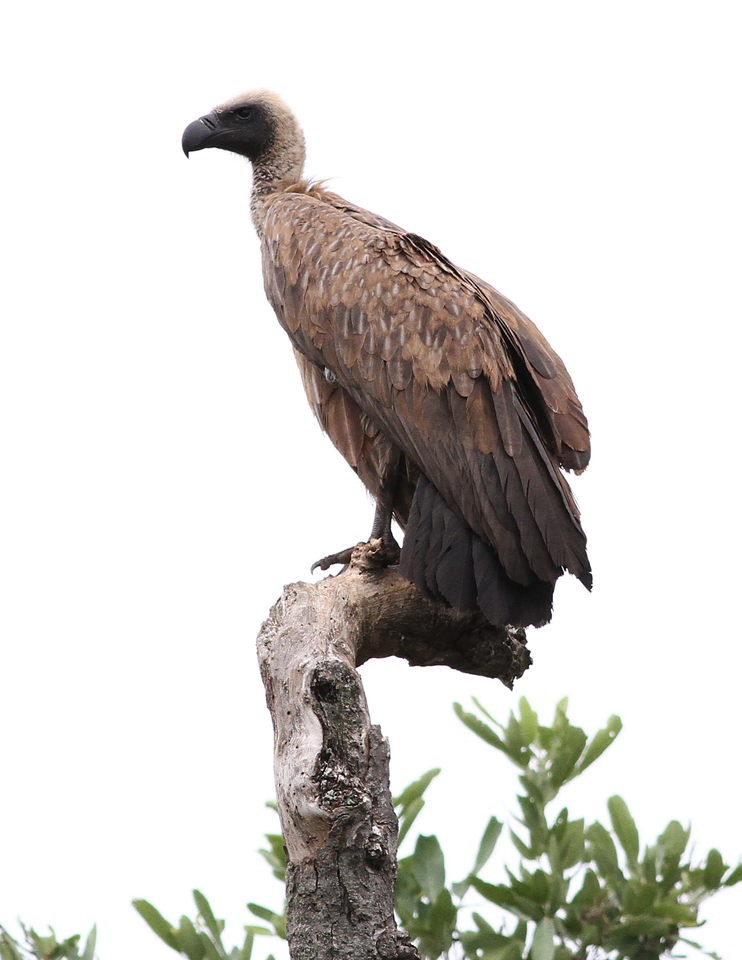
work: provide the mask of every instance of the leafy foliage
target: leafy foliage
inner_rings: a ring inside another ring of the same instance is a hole
[[[16,940],[4,927],[0,926],[0,960],[28,960],[33,957],[39,960],[95,960],[96,930],[94,926],[86,940],[84,947],[80,948],[80,935],[74,935],[62,941],[58,940],[54,931],[50,929],[49,934],[40,936],[34,929],[22,926],[23,943]]]
[[[702,948],[682,934],[699,925],[698,908],[707,897],[742,880],[742,867],[730,868],[716,849],[697,861],[689,853],[690,831],[673,820],[642,853],[638,829],[625,801],[617,795],[607,800],[609,826],[572,817],[565,806],[553,818],[547,811],[565,785],[584,773],[611,746],[621,729],[621,720],[614,715],[592,738],[568,720],[566,699],[558,703],[552,724],[544,725],[524,698],[503,726],[476,700],[474,713],[455,705],[456,715],[471,731],[517,766],[519,774],[518,815],[506,833],[519,856],[511,867],[505,861],[499,883],[481,877],[504,833],[504,824],[493,815],[487,823],[468,875],[448,884],[444,854],[436,836],[418,835],[411,853],[399,860],[396,906],[401,925],[411,934],[423,958],[455,957],[467,960],[659,960],[681,943],[696,950]],[[422,775],[394,799],[403,843],[424,805],[426,791],[440,772],[437,768]],[[285,879],[286,862],[281,835],[270,834],[262,854],[279,880]],[[205,954],[188,953],[179,930],[144,916],[164,940],[192,960],[199,960]],[[250,912],[269,923],[278,936],[285,936],[285,915],[249,903]],[[237,960],[248,953],[215,954]]]
[[[673,819],[654,842],[642,847],[639,831],[625,799],[614,795],[607,801],[608,824],[572,817],[567,807],[558,805],[556,816],[548,810],[566,784],[583,774],[612,744],[622,728],[615,715],[592,738],[568,719],[566,699],[558,703],[552,724],[544,725],[524,698],[503,725],[474,700],[475,713],[455,704],[455,712],[466,727],[515,765],[519,773],[518,816],[506,824],[492,815],[486,825],[469,873],[459,881],[449,882],[443,850],[436,836],[419,834],[412,845],[410,830],[425,804],[425,793],[441,771],[429,770],[394,798],[402,842],[413,850],[399,860],[396,906],[400,922],[413,937],[423,958],[459,960],[660,960],[682,945],[684,949],[703,949],[685,933],[701,925],[698,909],[707,898],[742,881],[742,865],[731,868],[716,848],[700,859],[691,854],[690,830]],[[134,907],[162,941],[188,960],[251,960],[256,936],[286,937],[285,912],[249,902],[248,909],[262,923],[246,925],[243,944],[229,949],[223,943],[224,920],[217,919],[206,897],[194,890],[196,916],[171,924],[146,900],[135,900]],[[78,936],[59,943],[53,932],[46,938],[24,928],[25,944],[21,946],[0,926],[0,960],[94,960],[95,929],[80,954]],[[285,881],[286,857],[281,834],[266,834],[267,846],[260,851],[278,880]],[[498,851],[498,877],[485,879],[482,874]],[[507,853],[502,852],[503,838],[510,840]]]
[[[145,900],[135,900],[133,904],[135,908],[160,939],[175,951],[191,960],[251,960],[256,935],[274,935],[285,939],[285,916],[255,904],[247,904],[254,915],[270,923],[270,927],[250,924],[244,927],[245,937],[242,945],[228,950],[224,945],[222,938],[225,922],[216,918],[211,906],[205,896],[199,890],[193,890],[193,896],[197,911],[194,920],[182,915],[177,926],[168,922],[152,904]]]
[[[501,825],[494,818],[487,824],[471,874],[451,886],[454,920],[447,916],[430,930],[430,911],[423,909],[428,896],[420,883],[415,891],[409,878],[417,876],[418,849],[400,863],[400,883],[406,898],[397,904],[401,920],[411,931],[427,917],[426,941],[419,940],[424,957],[462,956],[470,960],[658,960],[679,945],[702,949],[683,933],[701,925],[698,916],[700,904],[711,895],[742,880],[742,867],[730,868],[716,849],[701,859],[690,856],[690,830],[673,820],[642,853],[638,829],[625,801],[617,795],[608,800],[609,826],[572,817],[565,806],[553,817],[546,811],[566,784],[582,774],[609,747],[621,730],[621,720],[614,715],[591,739],[568,719],[566,699],[558,703],[552,724],[544,726],[524,698],[505,724],[499,723],[475,700],[476,713],[455,705],[456,715],[471,731],[518,766],[521,789],[517,797],[519,813],[508,833],[520,859],[514,867],[504,866],[505,882],[491,883],[480,876],[501,835]],[[498,911],[487,920],[464,899],[470,887]]]

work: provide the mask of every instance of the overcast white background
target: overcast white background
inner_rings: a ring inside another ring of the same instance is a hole
[[[514,781],[505,763],[456,723],[450,703],[477,695],[502,717],[522,693],[547,717],[559,697],[570,695],[574,720],[592,729],[616,711],[626,726],[614,749],[567,796],[574,815],[601,816],[609,793],[625,796],[647,841],[672,817],[692,823],[700,852],[716,844],[734,864],[742,852],[739,773],[739,424],[740,111],[740,32],[734,3],[338,3],[128,2],[115,4],[18,2],[5,13],[0,64],[3,265],[1,393],[0,922],[52,923],[61,935],[98,923],[100,960],[172,956],[128,906],[132,897],[149,897],[169,918],[191,909],[190,888],[202,888],[238,939],[247,899],[279,905],[281,891],[254,851],[274,819],[262,806],[272,792],[272,734],[254,654],[254,636],[284,583],[306,577],[312,560],[367,535],[372,509],[363,489],[310,417],[289,346],[262,295],[258,244],[249,220],[249,167],[237,157],[214,151],[183,158],[179,141],[184,125],[239,90],[265,85],[282,93],[301,119],[308,141],[308,173],[332,179],[334,189],[433,240],[453,259],[489,279],[533,317],[567,362],[592,422],[595,460],[576,483],[596,577],[592,596],[574,582],[559,584],[553,624],[530,635],[535,664],[513,694],[485,680],[385,660],[362,668],[373,717],[390,737],[396,789],[432,765],[444,767],[419,826],[440,833],[455,875],[466,871],[486,818],[513,809]],[[739,887],[719,896],[699,937],[729,960],[739,956]]]

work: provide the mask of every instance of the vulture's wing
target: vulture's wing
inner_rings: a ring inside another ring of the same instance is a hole
[[[589,444],[585,419],[565,367],[536,329],[517,309],[489,286],[452,265],[433,245],[318,190],[277,194],[268,209],[263,236],[264,281],[269,299],[299,353],[322,371],[326,367],[372,425],[415,464],[447,505],[495,554],[507,577],[517,585],[553,584],[565,568],[589,585],[590,573],[577,508],[558,465],[581,469],[587,464]],[[436,551],[436,543],[427,541],[426,551]]]
[[[468,273],[469,278],[476,283],[486,299],[493,318],[500,328],[504,339],[511,351],[518,376],[520,388],[539,423],[539,430],[549,449],[556,455],[561,466],[579,473],[587,467],[590,457],[590,438],[587,420],[569,374],[560,358],[534,323],[511,302],[490,285]]]
[[[368,490],[376,497],[380,492],[380,480],[397,452],[385,434],[363,411],[332,375],[328,375],[322,367],[311,361],[296,349],[295,355],[310,406],[321,426],[348,463],[358,475]],[[405,463],[400,473],[400,482],[395,498],[395,514],[402,527],[406,526],[418,474],[411,463]]]

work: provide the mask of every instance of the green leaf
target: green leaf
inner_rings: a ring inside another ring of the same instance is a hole
[[[526,945],[520,941],[513,941],[505,947],[499,950],[494,951],[488,956],[487,960],[521,960]]]
[[[690,837],[690,831],[686,829],[677,821],[671,821],[658,839],[658,844],[661,845],[666,855],[675,858],[679,858],[683,853],[686,847]]]
[[[477,928],[477,931],[464,931],[459,934],[461,943],[464,948],[466,957],[478,957],[482,955],[488,959],[502,948],[510,946],[515,937],[497,932],[480,914],[473,912],[472,918]]]
[[[623,910],[626,914],[633,915],[643,914],[651,909],[655,902],[658,892],[656,885],[632,879],[627,884],[623,894],[622,903]]]
[[[207,928],[214,938],[217,943],[221,946],[221,934],[224,924],[216,919],[209,903],[205,896],[199,890],[193,889],[192,893],[198,912]]]
[[[556,727],[560,719],[566,719],[569,702],[569,697],[565,696],[560,699],[555,706],[555,712],[553,724]]]
[[[395,907],[404,927],[409,929],[410,924],[420,907],[420,888],[412,870],[412,856],[399,860],[398,865],[397,881],[395,887]]]
[[[520,715],[521,719],[520,724],[523,738],[525,743],[530,746],[536,738],[538,731],[538,719],[537,714],[530,705],[526,698],[522,697],[519,702]]]
[[[735,868],[723,882],[724,886],[732,886],[742,881],[742,863]]]
[[[690,830],[684,828],[676,821],[671,821],[658,839],[655,854],[655,868],[657,875],[657,880],[663,890],[669,891],[682,879],[682,871],[680,865],[680,861],[690,839]]]
[[[515,894],[531,902],[545,907],[550,897],[551,887],[549,877],[543,870],[539,869],[532,873],[521,866],[521,879],[517,878],[510,870],[506,870],[510,883],[510,887]]]
[[[608,720],[606,727],[597,732],[591,740],[578,764],[578,773],[582,773],[593,763],[597,760],[614,741],[622,729],[622,722],[619,716],[613,715]]]
[[[273,924],[273,920],[276,915],[271,909],[255,903],[251,902],[247,904],[248,909],[256,916]]]
[[[474,733],[490,745],[503,752],[508,753],[508,752],[501,738],[485,723],[475,715],[464,710],[459,703],[454,703],[454,710],[458,718]]]
[[[24,960],[23,956],[17,943],[3,927],[0,927],[0,956],[1,960]]]
[[[613,939],[619,938],[662,937],[667,936],[671,931],[673,925],[660,918],[651,916],[633,917],[619,921],[616,925]]]
[[[460,942],[464,948],[465,956],[473,958],[484,957],[489,958],[496,955],[495,951],[500,948],[509,946],[512,942],[510,937],[494,932],[474,931],[461,931],[459,935]]]
[[[558,945],[555,952],[554,960],[574,960],[574,955],[572,951],[566,947],[562,945]]]
[[[493,852],[499,837],[503,828],[503,824],[494,817],[491,817],[486,827],[479,846],[472,872],[475,874],[479,872],[488,861]]]
[[[565,828],[564,838],[561,852],[564,866],[568,869],[584,861],[585,853],[585,827],[584,818],[579,820],[569,821]]]
[[[285,848],[284,839],[282,834],[265,834],[265,838],[268,842],[270,849],[260,849],[259,852],[270,866],[275,877],[285,884],[287,864],[287,857]]]
[[[472,874],[468,874],[463,880],[451,883],[451,889],[454,895],[460,900],[465,896],[471,884]]]
[[[476,878],[472,878],[472,886],[486,899],[513,912],[520,917],[533,920],[540,920],[544,915],[543,907],[537,903],[516,893],[508,886],[501,884],[493,885]]]
[[[185,953],[189,960],[203,960],[206,953],[206,949],[202,940],[193,925],[190,919],[186,916],[182,916],[180,920],[180,924],[178,932],[178,942],[182,953]]]
[[[603,898],[603,894],[598,877],[592,869],[586,869],[582,886],[571,902],[575,905],[584,909],[589,906],[596,904],[599,900]]]
[[[503,884],[493,884],[485,882],[478,878],[472,878],[472,884],[482,896],[489,901],[499,906],[510,906],[514,904],[516,898],[511,889]]]
[[[84,950],[80,960],[94,960],[97,935],[97,931],[96,926],[93,926],[87,938]]]
[[[652,916],[664,919],[673,923],[685,926],[697,926],[697,911],[695,907],[679,903],[675,900],[668,899],[654,904],[648,911]]]
[[[535,930],[530,954],[531,960],[553,960],[556,948],[554,940],[555,932],[555,928],[553,919],[549,917],[544,917],[537,925]]]
[[[527,767],[532,754],[525,742],[519,722],[511,712],[505,732],[504,739],[508,754],[519,766]]]
[[[268,908],[252,902],[247,904],[248,909],[256,916],[268,922],[272,925],[277,936],[286,940],[286,919],[284,915],[276,913]]]
[[[441,772],[440,768],[433,768],[425,773],[419,778],[407,786],[397,797],[393,798],[394,805],[403,807],[422,796],[425,792],[430,784]]]
[[[43,936],[39,935],[32,929],[26,930],[24,929],[24,933],[28,942],[36,954],[43,956],[51,953],[56,944],[56,936]]]
[[[618,859],[615,845],[609,833],[600,823],[596,822],[586,830],[586,836],[588,840],[590,856],[596,864],[601,874],[608,879],[613,879],[621,876],[618,864]]]
[[[723,876],[728,868],[724,863],[720,852],[716,849],[712,849],[708,855],[703,875],[704,886],[709,889],[716,889],[721,886]]]
[[[246,927],[245,929],[246,937],[242,948],[239,952],[239,956],[238,960],[251,960],[252,953],[254,944],[255,932],[251,927]]]
[[[158,937],[176,952],[181,952],[177,941],[175,928],[163,917],[155,907],[145,900],[140,899],[133,901],[133,906]]]
[[[546,824],[542,807],[531,797],[519,795],[517,798],[522,814],[522,822],[533,833],[541,834],[546,828]]]
[[[222,947],[217,947],[207,932],[201,931],[200,936],[202,942],[205,950],[205,956],[206,960],[224,960],[226,953]]]
[[[494,933],[496,932],[494,928],[488,921],[477,912],[472,912],[472,918],[477,927],[479,932]],[[503,936],[503,940],[508,939]]]
[[[510,836],[513,843],[519,853],[524,859],[529,860],[538,859],[542,851],[537,850],[533,847],[525,843],[511,828],[510,831]]]
[[[547,851],[552,868],[555,872],[560,873],[583,861],[585,853],[585,834],[584,819],[571,821],[567,820],[555,823],[550,832],[549,846]]]
[[[525,791],[526,795],[535,803],[542,808],[546,806],[547,800],[544,793],[544,789],[533,780],[531,771],[527,771],[519,777],[520,782]],[[541,779],[541,774],[536,775]]]
[[[417,817],[425,805],[425,801],[421,798],[411,800],[399,818],[399,831],[397,845],[399,847],[411,828]]]
[[[631,815],[625,802],[620,796],[614,795],[608,799],[608,808],[613,829],[626,854],[630,867],[634,870],[638,867],[639,845],[639,834],[634,820]]]
[[[501,723],[486,709],[478,698],[472,696],[472,701],[484,716],[493,724],[497,727],[502,730],[503,728]]]
[[[456,924],[457,912],[456,908],[453,904],[450,893],[447,889],[443,889],[431,907],[426,916],[426,932],[422,939],[421,944],[426,954],[436,957],[446,953],[450,949]]]
[[[587,739],[586,735],[582,729],[570,726],[566,730],[552,761],[550,772],[550,777],[554,785],[560,786],[576,775],[575,766],[583,751]]]
[[[420,835],[418,838],[412,858],[412,871],[423,893],[432,904],[436,900],[443,889],[445,884],[445,872],[444,857],[437,837]]]

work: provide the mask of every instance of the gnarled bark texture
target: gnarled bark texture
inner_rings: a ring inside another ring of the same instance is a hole
[[[312,584],[289,584],[259,633],[258,654],[275,736],[275,772],[277,800],[289,861],[287,880],[288,943],[292,960],[410,960],[418,955],[407,936],[397,929],[394,914],[397,825],[389,789],[389,750],[379,728],[371,724],[364,692],[356,667],[372,657],[401,656],[414,665],[446,664],[462,671],[498,678],[510,686],[531,663],[522,632],[491,627],[479,614],[464,614],[427,600],[392,568],[384,567],[381,540],[357,546],[350,566],[343,574]]]

